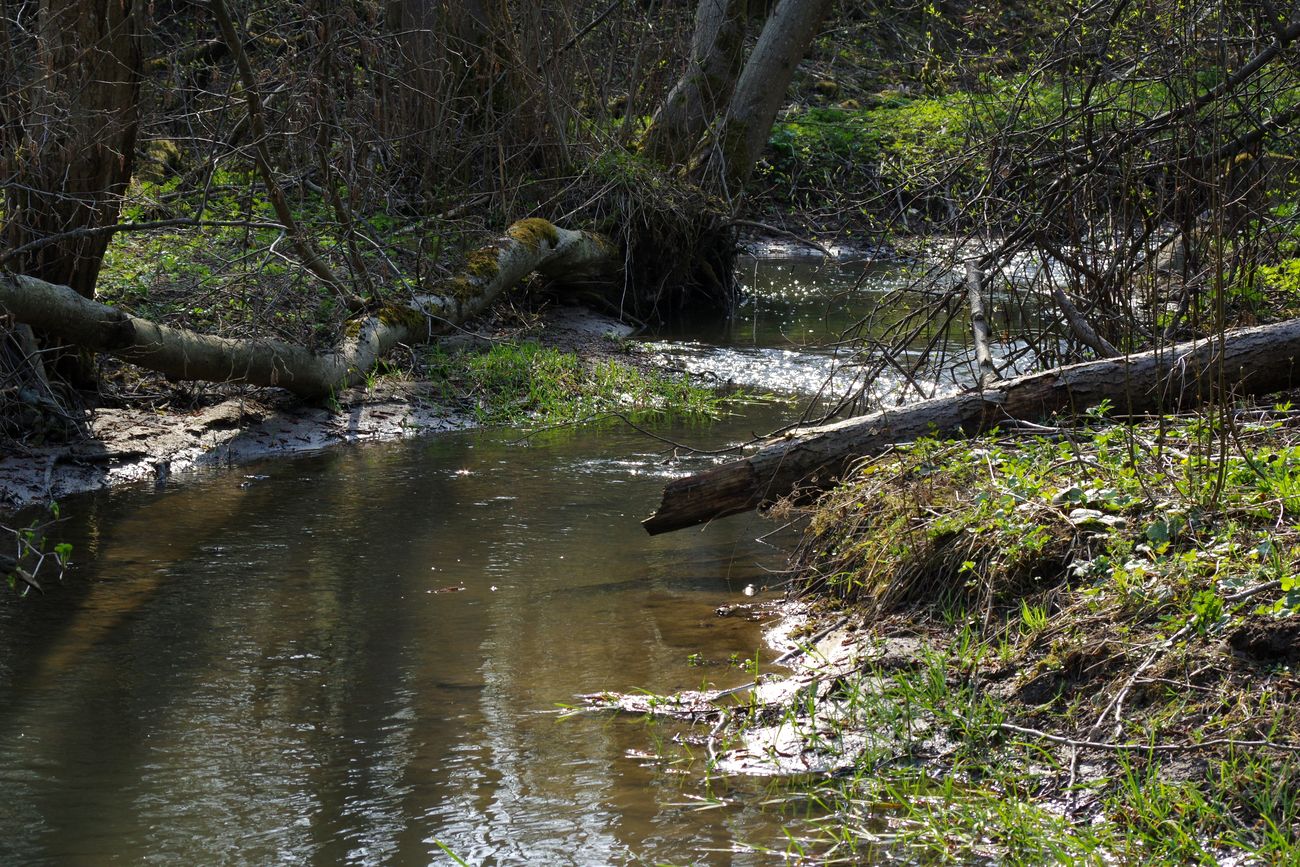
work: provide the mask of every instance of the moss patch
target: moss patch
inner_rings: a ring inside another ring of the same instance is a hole
[[[493,244],[474,250],[467,256],[465,270],[474,277],[488,282],[499,274],[499,266],[500,246]]]
[[[404,327],[415,333],[423,333],[427,326],[427,320],[423,313],[413,308],[402,305],[384,305],[373,315],[383,324],[393,327]]]
[[[459,275],[443,281],[439,285],[440,289],[452,298],[459,302],[463,302],[475,297],[480,293],[480,282],[463,275]]]
[[[522,243],[534,252],[541,249],[543,243],[548,243],[552,248],[558,246],[559,240],[558,230],[551,222],[541,218],[525,218],[514,223],[506,231],[507,236]]]

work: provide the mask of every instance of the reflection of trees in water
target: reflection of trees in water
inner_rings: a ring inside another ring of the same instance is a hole
[[[41,733],[21,745],[0,740],[7,764],[58,768],[17,791],[8,849],[25,860],[72,845],[112,845],[126,857],[162,852],[200,861],[235,847],[252,858],[430,860],[441,838],[462,854],[485,858],[552,845],[561,859],[580,840],[587,851],[619,860],[677,817],[680,781],[624,757],[653,743],[640,723],[589,717],[561,722],[547,710],[588,690],[698,686],[698,677],[744,676],[723,665],[706,672],[685,666],[691,652],[753,654],[757,630],[699,629],[729,585],[737,592],[754,574],[726,574],[733,557],[745,551],[742,527],[717,526],[705,537],[645,538],[630,504],[648,499],[661,479],[632,473],[647,461],[644,442],[605,430],[599,443],[582,433],[511,444],[518,434],[453,436],[388,448],[364,448],[279,464],[258,482],[227,474],[175,488],[135,508],[129,493],[88,498],[75,533],[86,566],[41,603],[57,614],[20,689],[30,698],[8,716],[11,730]],[[696,833],[710,845],[725,845],[725,830],[709,823]],[[429,592],[463,582],[464,592]],[[71,784],[65,766],[82,769]]]

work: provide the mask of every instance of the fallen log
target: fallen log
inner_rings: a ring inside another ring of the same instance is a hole
[[[609,275],[621,268],[621,260],[612,244],[594,233],[561,229],[543,219],[531,218],[515,222],[502,237],[469,255],[466,273],[441,282],[432,291],[350,321],[338,346],[330,352],[315,352],[305,347],[272,339],[228,339],[155,323],[79,295],[73,289],[24,275],[0,273],[0,313],[88,350],[106,352],[178,380],[198,380],[282,387],[302,397],[318,398],[362,382],[378,360],[399,343],[425,343],[483,311],[498,297],[536,270],[553,279],[576,282]]]
[[[642,525],[652,536],[757,508],[802,489],[823,489],[832,486],[858,459],[881,452],[888,446],[928,436],[949,437],[972,436],[1013,420],[1033,421],[1057,412],[1078,412],[1109,400],[1118,414],[1172,412],[1224,396],[1224,387],[1232,395],[1266,394],[1300,384],[1300,318],[1276,324],[1235,330],[1211,339],[1187,342],[1144,353],[1080,363],[1000,382],[979,390],[880,411],[818,427],[796,430],[765,444],[748,457],[673,481],[664,489],[661,505]]]

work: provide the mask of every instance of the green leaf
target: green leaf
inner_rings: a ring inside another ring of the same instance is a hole
[[[1168,525],[1165,521],[1161,520],[1153,523],[1146,528],[1145,535],[1149,541],[1158,543],[1170,541],[1171,533]]]

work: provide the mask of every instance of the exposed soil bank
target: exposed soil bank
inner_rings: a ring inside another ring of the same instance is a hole
[[[329,406],[312,406],[274,389],[240,389],[238,394],[189,413],[161,412],[151,408],[108,408],[96,410],[90,424],[91,438],[79,442],[23,448],[0,456],[0,513],[117,484],[153,480],[163,483],[172,474],[196,468],[240,464],[267,457],[311,451],[347,443],[382,440],[472,427],[474,418],[445,404],[428,383],[380,381],[376,386],[342,391]],[[619,321],[583,308],[564,306],[547,311],[537,338],[541,344],[592,359],[615,354],[609,337],[625,338],[633,329]],[[468,335],[451,339],[450,343],[471,343],[477,338]]]

